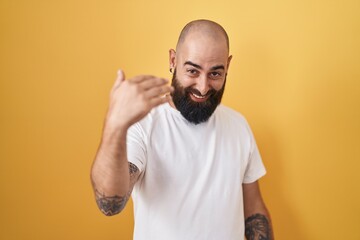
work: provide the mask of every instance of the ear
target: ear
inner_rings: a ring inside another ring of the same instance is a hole
[[[227,71],[228,71],[232,57],[232,56],[231,54],[228,58],[227,65]]]
[[[174,49],[170,49],[169,52],[169,68],[172,69],[176,67],[176,51]]]

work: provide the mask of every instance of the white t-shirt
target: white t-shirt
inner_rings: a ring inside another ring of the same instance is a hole
[[[137,166],[141,172],[140,178],[134,187],[132,195],[134,206],[135,227],[134,232],[134,240],[234,240],[244,239],[244,216],[243,207],[242,184],[253,182],[263,176],[266,172],[252,133],[244,117],[240,114],[220,104],[207,122],[196,125],[190,123],[175,109],[167,103],[154,109],[142,120],[131,127],[128,132],[127,139],[127,152],[128,160]]]

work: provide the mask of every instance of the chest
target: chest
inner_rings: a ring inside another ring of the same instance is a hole
[[[226,126],[191,126],[186,128],[163,124],[154,130],[149,136],[147,152],[147,163],[145,176],[145,180],[152,185],[164,190],[179,189],[206,189],[211,192],[223,192],[230,191],[234,187],[240,187],[243,177],[246,165],[246,160],[249,156],[248,143],[241,132],[236,133],[237,129]]]

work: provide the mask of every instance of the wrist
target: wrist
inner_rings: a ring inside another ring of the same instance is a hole
[[[103,132],[102,141],[105,142],[110,142],[117,141],[126,140],[127,131],[129,127],[127,125],[119,124],[112,124],[108,122],[104,125]]]

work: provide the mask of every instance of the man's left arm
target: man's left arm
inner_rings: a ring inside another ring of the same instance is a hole
[[[261,196],[259,186],[257,180],[256,182],[245,184],[243,184],[244,207],[245,221],[245,235],[247,240],[272,240],[274,239],[272,226],[269,212],[268,211]]]

